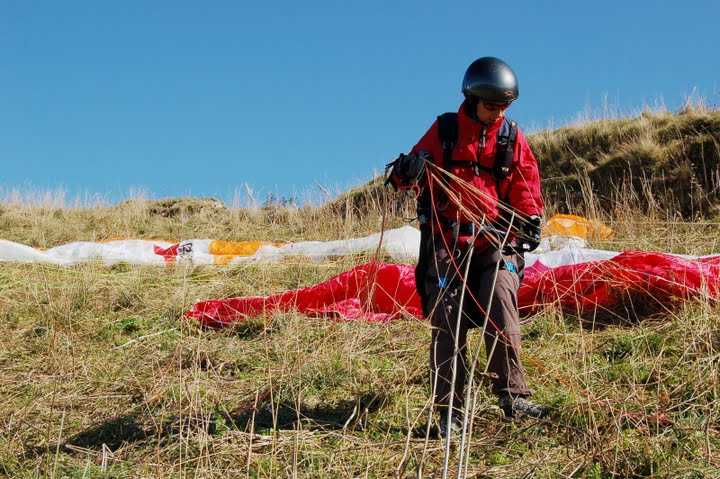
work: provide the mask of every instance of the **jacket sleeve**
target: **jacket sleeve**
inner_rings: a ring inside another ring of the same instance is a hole
[[[515,168],[510,179],[509,198],[510,205],[519,212],[527,216],[535,215],[542,216],[544,211],[544,204],[541,193],[541,183],[538,164],[536,159],[525,137],[519,130],[516,143],[515,164]]]
[[[442,161],[442,148],[440,144],[438,128],[439,128],[437,121],[435,121],[414,147],[411,150],[410,154],[416,154],[421,151],[424,150],[431,154],[433,163],[438,164],[439,165]]]
[[[437,156],[437,152],[438,150],[442,151],[439,141],[437,120],[435,121],[414,147],[410,150],[410,154],[415,155],[424,150],[430,153],[432,162],[436,164],[443,159],[440,157],[443,155]],[[387,182],[393,186],[395,190],[402,190],[409,189],[408,178],[403,177],[393,168],[388,178]]]

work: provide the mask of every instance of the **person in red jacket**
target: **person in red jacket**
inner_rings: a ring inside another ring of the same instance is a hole
[[[414,189],[418,191],[418,216],[422,237],[416,273],[416,283],[425,314],[433,326],[430,353],[431,382],[435,405],[443,413],[439,431],[444,436],[461,427],[467,366],[466,344],[468,329],[476,327],[483,328],[493,392],[499,397],[499,405],[507,416],[527,415],[540,418],[548,412],[546,408],[532,403],[520,359],[521,343],[517,295],[524,268],[523,253],[536,249],[540,239],[540,221],[543,211],[538,164],[524,136],[515,123],[505,117],[506,110],[519,95],[517,76],[506,63],[494,57],[484,57],[473,62],[465,73],[462,89],[465,98],[457,113],[442,114],[407,155],[403,154],[389,166],[388,182],[397,190]]]

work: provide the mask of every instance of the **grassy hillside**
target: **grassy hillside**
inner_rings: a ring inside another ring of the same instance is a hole
[[[264,477],[438,477],[444,456],[434,428],[426,436],[429,325],[412,319],[385,324],[334,321],[288,313],[256,318],[222,331],[203,330],[181,315],[196,299],[270,293],[315,283],[369,258],[345,258],[318,264],[296,259],[277,264],[252,264],[221,268],[182,266],[160,268],[88,264],[71,267],[0,264],[0,429],[0,477]],[[598,477],[720,478],[720,327],[717,304],[698,300],[673,313],[631,319],[624,325],[592,330],[551,308],[525,321],[522,358],[537,399],[553,407],[550,419],[505,421],[480,374],[467,477]],[[0,204],[0,237],[44,248],[75,240],[104,240],[118,237],[260,239],[330,239],[378,231],[384,216],[388,227],[402,224],[413,207],[382,192],[363,190],[321,207],[294,208],[270,204],[256,209],[233,209],[209,200],[149,201],[138,198],[121,204],[68,207],[53,201],[26,201],[10,198]],[[672,142],[690,145],[707,133],[696,134],[703,125],[717,125],[717,112],[698,112],[608,121],[536,134],[532,140],[547,176],[551,170],[570,185],[581,163],[588,178],[640,138],[649,138],[632,124],[656,131],[693,124],[666,144],[653,132],[654,151],[691,151]],[[720,226],[709,220],[684,221],[654,193],[643,203],[625,189],[621,195],[605,197],[598,184],[579,195],[567,187],[571,210],[587,209],[611,223],[617,236],[593,247],[634,248],[701,254],[720,251]],[[485,355],[477,333],[471,334],[471,355],[478,353],[479,371],[485,367]],[[612,137],[619,147],[602,150],[602,139]],[[555,167],[543,156],[552,154]]]
[[[596,121],[583,125],[539,132],[530,136],[530,142],[541,164],[545,196],[560,209],[574,209],[591,190],[598,202],[595,206],[607,211],[624,206],[622,202],[629,197],[639,206],[664,210],[667,215],[688,218],[717,215],[720,154],[720,112],[698,108],[689,108],[679,113],[644,113],[637,117]]]

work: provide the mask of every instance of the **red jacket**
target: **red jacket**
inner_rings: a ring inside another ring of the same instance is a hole
[[[471,198],[460,189],[451,187],[455,193],[462,196],[461,201],[463,207],[491,222],[497,220],[500,213],[498,209],[498,186],[500,191],[500,197],[515,210],[524,215],[542,215],[544,206],[541,194],[540,178],[537,161],[522,132],[518,129],[513,162],[510,174],[498,184],[491,171],[479,170],[479,175],[474,168],[463,166],[449,168],[450,172],[473,185],[482,193]],[[485,147],[481,149],[481,137],[484,125],[472,119],[465,112],[462,104],[458,112],[458,138],[453,153],[453,161],[477,161],[483,167],[492,169],[495,163],[497,134],[503,122],[502,118],[485,128]],[[440,140],[437,120],[413,148],[411,153],[417,153],[423,149],[432,155],[433,163],[446,169],[443,163],[443,152]],[[434,206],[440,214],[450,220],[468,221],[451,205],[445,208],[438,204],[440,188],[435,184],[432,189],[436,202]]]

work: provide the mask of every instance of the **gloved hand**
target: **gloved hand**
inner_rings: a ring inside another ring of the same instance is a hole
[[[389,183],[396,189],[405,189],[410,188],[416,185],[422,177],[425,171],[425,161],[432,161],[432,157],[428,152],[423,150],[416,154],[412,154],[408,155],[402,154],[395,160],[386,166],[386,170],[390,169],[390,174],[385,183]]]
[[[532,252],[539,246],[541,238],[541,217],[534,215],[529,217],[527,221],[524,222],[521,228],[521,235],[519,235],[519,243],[520,249],[524,252]]]

